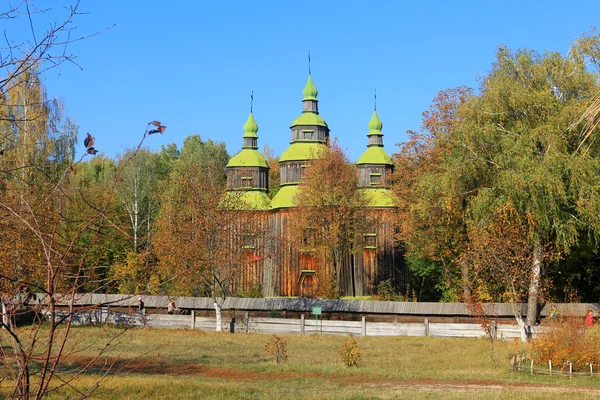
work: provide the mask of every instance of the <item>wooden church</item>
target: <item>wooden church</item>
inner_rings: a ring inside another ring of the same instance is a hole
[[[241,197],[245,208],[252,213],[255,226],[262,234],[248,237],[243,247],[253,256],[245,263],[235,285],[238,289],[254,285],[260,287],[264,296],[293,296],[312,297],[318,294],[320,287],[331,273],[332,263],[322,254],[304,251],[292,238],[291,225],[296,204],[296,195],[302,188],[301,183],[305,168],[321,147],[329,144],[329,126],[319,114],[317,92],[310,73],[303,92],[302,114],[291,123],[291,139],[289,147],[279,157],[280,175],[280,189],[272,199],[267,196],[269,169],[268,165],[258,148],[258,126],[251,112],[244,126],[243,145],[241,151],[231,158],[227,166],[227,188]],[[394,229],[389,217],[394,211],[393,193],[385,187],[386,177],[393,171],[393,162],[383,146],[382,123],[375,109],[368,126],[366,149],[356,163],[359,176],[359,187],[366,199],[369,228],[363,233],[362,248],[348,252],[339,271],[338,291],[343,295],[356,296],[375,294],[379,282],[390,279],[397,292],[405,292],[405,269],[401,250],[394,245]]]

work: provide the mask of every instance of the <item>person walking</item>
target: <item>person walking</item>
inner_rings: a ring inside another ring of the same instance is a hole
[[[138,310],[138,314],[142,315],[145,314],[145,306],[142,297],[139,297],[138,300],[137,306]]]

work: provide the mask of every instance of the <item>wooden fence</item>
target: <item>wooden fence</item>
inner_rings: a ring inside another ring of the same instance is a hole
[[[230,331],[232,327],[235,333],[290,334],[314,334],[337,335],[370,336],[420,336],[443,337],[463,337],[467,338],[486,337],[485,332],[479,324],[467,323],[431,323],[427,317],[420,323],[370,322],[366,316],[359,321],[331,320],[306,318],[306,314],[301,314],[299,318],[273,318],[251,317],[248,312],[241,318],[235,318],[234,325],[231,318],[223,318],[223,331]],[[205,331],[215,331],[216,325],[216,317],[198,317],[194,311],[189,315],[150,314],[141,315],[109,311],[108,309],[97,309],[90,311],[81,311],[76,313],[73,319],[75,324],[102,324],[106,323],[131,326],[146,326],[155,328],[178,329],[193,329]],[[511,339],[520,337],[519,327],[515,325],[494,325],[497,339]],[[537,334],[542,328],[538,327],[533,333]]]

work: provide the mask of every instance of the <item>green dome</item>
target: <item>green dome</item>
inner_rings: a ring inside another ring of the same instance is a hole
[[[374,111],[371,119],[368,124],[369,131],[368,135],[383,135],[381,131],[383,127],[383,125],[376,111]]]
[[[308,100],[318,101],[317,100],[317,98],[318,92],[312,80],[311,74],[309,72],[308,80],[303,90],[303,94],[304,96],[303,101]]]
[[[392,165],[392,159],[388,154],[383,147],[375,146],[371,146],[373,147],[368,147],[366,151],[358,158],[357,164],[365,164],[388,165]]]
[[[294,142],[280,155],[279,163],[287,161],[300,161],[313,159],[317,158],[320,152],[322,151],[324,144],[320,142]]]
[[[309,125],[307,126],[313,125],[327,127],[325,120],[317,114],[308,112],[304,113],[293,121],[291,127],[302,125]]]
[[[262,154],[255,149],[248,148],[244,148],[237,154],[230,159],[226,167],[261,167],[268,168],[268,165],[264,158]]]
[[[286,185],[282,186],[270,203],[271,209],[288,208],[294,207],[297,205],[297,201],[296,196],[299,190],[300,189],[298,185]]]
[[[388,189],[382,188],[362,188],[364,189],[359,189],[363,196],[365,196],[367,207],[380,208],[391,208],[396,206],[396,198],[392,191]]]
[[[227,209],[232,210],[249,210],[264,211],[270,209],[270,199],[264,191],[252,190],[247,190],[245,191],[231,191],[226,194],[226,199],[224,203]]]
[[[251,112],[243,128],[244,129],[244,133],[243,138],[250,137],[254,137],[258,138],[257,131],[258,133],[258,126],[253,116],[252,112]]]

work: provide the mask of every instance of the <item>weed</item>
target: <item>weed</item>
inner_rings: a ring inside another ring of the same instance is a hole
[[[265,351],[270,358],[277,364],[287,362],[288,357],[287,354],[287,341],[284,339],[274,334],[269,341],[265,345]]]
[[[358,367],[361,357],[360,350],[358,346],[356,341],[352,338],[348,338],[341,346],[338,351],[342,361],[347,367]]]

